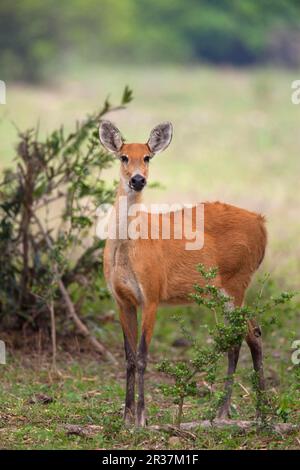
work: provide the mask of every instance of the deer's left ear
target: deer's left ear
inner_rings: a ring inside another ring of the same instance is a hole
[[[119,152],[123,144],[123,139],[120,132],[118,128],[109,121],[105,120],[101,122],[99,129],[99,136],[101,144],[110,152],[115,153]]]
[[[151,152],[151,153],[155,154],[160,152],[166,149],[169,145],[172,139],[173,129],[171,122],[164,122],[155,127],[151,132],[147,144]]]

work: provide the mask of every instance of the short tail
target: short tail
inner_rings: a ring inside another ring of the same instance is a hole
[[[259,216],[259,225],[260,229],[259,240],[259,247],[260,247],[259,251],[259,255],[258,259],[259,259],[257,268],[260,266],[263,260],[265,255],[268,237],[266,227],[266,220],[264,216],[260,215]]]

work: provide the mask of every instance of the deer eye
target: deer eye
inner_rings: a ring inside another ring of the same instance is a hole
[[[126,155],[122,155],[121,154],[120,159],[123,163],[128,163],[129,160],[127,156]]]
[[[144,162],[146,163],[150,163],[149,162],[151,158],[150,156],[145,156],[144,158]]]

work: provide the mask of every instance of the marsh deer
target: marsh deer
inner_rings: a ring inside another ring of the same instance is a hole
[[[135,421],[138,426],[144,426],[146,422],[144,398],[144,377],[147,361],[147,356],[154,327],[157,309],[160,304],[184,304],[189,302],[189,296],[195,284],[203,285],[203,280],[195,268],[200,262],[206,267],[218,267],[218,273],[213,283],[232,298],[235,306],[241,306],[252,276],[263,260],[267,240],[263,217],[258,214],[220,202],[203,203],[204,213],[204,244],[197,249],[186,249],[186,239],[175,237],[173,230],[169,239],[163,238],[161,226],[164,218],[168,216],[172,226],[180,213],[176,211],[157,215],[156,222],[159,226],[158,236],[136,237],[124,232],[134,217],[130,212],[132,205],[141,203],[141,194],[147,183],[150,159],[168,147],[172,138],[172,125],[168,122],[160,124],[152,130],[147,143],[125,143],[119,130],[109,121],[103,121],[100,125],[99,134],[102,145],[120,160],[121,170],[119,187],[115,203],[116,225],[116,236],[107,238],[104,254],[104,271],[106,280],[119,309],[120,320],[124,335],[124,343],[127,366],[127,377],[125,407],[125,422],[130,423]],[[258,375],[260,389],[264,389],[261,334],[258,324],[251,320],[248,325],[248,333],[246,339],[251,352],[254,368]],[[229,416],[233,377],[237,364],[241,344],[228,352],[228,374],[225,386],[225,398],[217,416],[224,418]],[[139,215],[151,235],[152,223],[151,214],[141,210]],[[140,306],[142,313],[141,337],[138,346],[138,333],[137,310]],[[135,382],[136,370],[138,375],[138,402],[135,408]],[[189,212],[192,219],[199,205],[195,205]],[[125,200],[127,204],[120,204]]]

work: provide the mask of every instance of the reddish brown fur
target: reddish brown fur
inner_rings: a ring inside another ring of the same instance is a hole
[[[121,323],[131,351],[135,355],[137,351],[137,331],[136,308],[142,307],[142,336],[146,339],[146,350],[151,340],[158,305],[162,303],[176,304],[188,302],[188,294],[192,293],[194,283],[202,284],[201,275],[196,270],[196,265],[202,263],[207,267],[218,266],[218,273],[215,283],[233,297],[235,305],[242,305],[245,293],[253,274],[257,269],[263,259],[267,240],[264,219],[261,215],[230,205],[219,202],[210,203],[206,202],[204,206],[204,245],[202,249],[187,251],[185,247],[186,239],[154,240],[108,240],[105,248],[104,259],[105,277],[119,306]],[[128,156],[129,162],[121,165],[121,178],[116,206],[118,212],[118,197],[128,195],[127,182],[136,170],[146,178],[148,177],[148,164],[144,162],[144,156],[150,153],[147,144],[124,144],[119,154]],[[133,192],[130,196],[130,203],[141,202],[141,194]],[[143,425],[145,421],[142,404],[137,424]],[[149,214],[143,213],[145,223],[151,224]],[[252,340],[253,332],[250,327],[248,341]],[[164,215],[159,215],[160,222]],[[174,213],[170,221],[174,221]]]
[[[193,285],[197,282],[201,282],[201,277],[196,270],[196,265],[202,263],[207,266],[217,266],[219,271],[217,284],[228,292],[240,304],[251,279],[252,274],[257,270],[264,256],[266,241],[266,233],[264,219],[261,215],[230,205],[219,202],[210,203],[206,202],[204,206],[205,233],[204,245],[201,250],[185,250],[186,240],[150,240],[119,240],[123,252],[126,245],[126,254],[122,253],[122,257],[126,259],[126,263],[121,263],[114,278],[113,289],[117,294],[120,302],[124,301],[133,303],[137,306],[151,302],[158,303],[186,303],[188,294],[193,291]],[[148,174],[148,165],[143,162],[143,156],[149,154],[149,150],[145,144],[124,144],[120,153],[130,156],[129,162],[126,166],[122,166],[122,174],[126,179],[130,177],[137,165],[141,174],[147,178]],[[130,266],[144,293],[144,299],[141,303],[128,287],[126,274],[122,272]],[[110,283],[111,266],[109,253],[112,242],[117,254],[116,243],[108,240],[105,251],[105,272],[106,280]],[[133,203],[140,202],[140,193],[136,193]],[[126,195],[120,186],[118,196]],[[151,219],[149,215],[148,220],[150,234],[151,232]],[[159,214],[161,235],[161,219],[163,215]],[[171,227],[174,219],[171,215]]]

